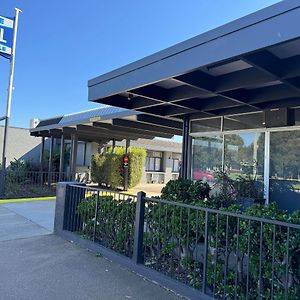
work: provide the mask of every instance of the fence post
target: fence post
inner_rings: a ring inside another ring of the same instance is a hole
[[[142,264],[144,260],[143,253],[143,244],[144,224],[145,203],[145,200],[146,194],[142,191],[137,194],[136,212],[135,223],[134,243],[133,254],[133,259],[136,264]]]
[[[65,229],[65,227],[66,221],[70,221],[71,220],[66,220],[66,218],[70,218],[69,207],[71,202],[75,203],[77,199],[68,199],[73,196],[75,196],[70,194],[70,185],[74,185],[85,186],[85,184],[76,182],[61,182],[57,184],[56,191],[56,205],[55,210],[54,229],[54,233],[58,234]]]
[[[202,291],[205,295],[206,291],[207,280],[207,276],[208,252],[208,216],[208,212],[206,209],[205,214],[205,222],[204,245],[204,256],[203,273]]]

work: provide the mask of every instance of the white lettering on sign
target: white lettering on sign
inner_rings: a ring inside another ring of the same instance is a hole
[[[7,18],[0,16],[0,23],[1,27],[13,28],[14,22],[12,19]]]
[[[3,43],[7,43],[7,42],[4,38],[4,29],[2,28],[0,28],[0,44],[2,42]]]

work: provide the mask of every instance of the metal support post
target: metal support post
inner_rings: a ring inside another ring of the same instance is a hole
[[[65,180],[64,176],[63,178],[64,166],[64,162],[65,146],[65,137],[63,133],[61,137],[60,150],[60,156],[59,173],[59,181]]]
[[[189,135],[190,129],[190,120],[189,116],[185,116],[184,118],[183,125],[183,131],[182,150],[182,154],[181,169],[180,176],[185,179],[189,178],[188,173],[189,168],[188,166],[190,158],[190,153],[189,149],[190,145],[190,139]]]
[[[40,165],[40,184],[43,185],[44,181],[44,164],[43,160],[44,158],[45,142],[45,137],[43,137],[41,138],[40,153],[40,157],[39,161]]]
[[[143,192],[139,192],[137,195],[136,211],[135,224],[134,244],[133,255],[133,259],[136,264],[142,264],[144,260],[143,253],[143,244],[144,224],[145,204],[145,200],[146,194]]]
[[[77,154],[78,138],[76,134],[72,134],[71,139],[72,143],[71,148],[71,164],[70,168],[71,174],[71,180],[75,180],[76,166],[77,158]]]
[[[50,188],[51,184],[52,167],[53,165],[53,152],[54,142],[54,138],[55,137],[51,136],[50,141],[50,149],[49,153],[48,168],[48,185]]]
[[[191,179],[192,177],[192,158],[193,154],[192,145],[192,138],[190,135],[188,138],[188,145],[187,162],[187,179]]]
[[[267,131],[265,133],[265,146],[264,165],[264,192],[265,204],[269,204],[269,199],[270,181],[270,133],[271,132]]]

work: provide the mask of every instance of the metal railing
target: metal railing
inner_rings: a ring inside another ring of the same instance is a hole
[[[72,175],[66,172],[61,173],[57,172],[49,172],[43,171],[45,172],[35,171],[23,171],[25,172],[6,170],[5,175],[5,181],[7,184],[30,185],[48,185],[56,183],[60,181],[63,181],[70,180],[71,176]]]
[[[3,173],[2,169],[0,172],[0,182],[1,198],[28,197],[55,195],[56,184],[61,181],[70,181],[76,179],[76,174],[72,174],[68,172],[61,172],[36,171],[16,170],[12,170],[8,169]]]
[[[73,185],[68,187],[66,196],[64,222],[64,230],[72,231],[132,258],[137,263],[142,264],[199,290],[205,294],[218,299],[300,299],[300,225],[236,213],[195,206],[153,198],[146,198],[144,193],[139,193],[138,197],[105,190]]]
[[[192,287],[199,289],[204,293],[220,299],[299,299],[300,293],[299,279],[300,225],[217,210],[161,200],[145,198],[144,261],[145,265],[185,283]]]
[[[133,256],[134,229],[136,206],[137,196],[114,192],[114,191],[75,185],[69,185],[67,200],[66,204],[64,229],[75,232],[81,235],[85,238],[90,239],[129,257]]]

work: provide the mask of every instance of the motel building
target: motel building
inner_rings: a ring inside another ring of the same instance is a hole
[[[170,180],[178,179],[180,169],[182,148],[181,143],[170,139],[176,134],[181,135],[181,129],[173,129],[166,127],[147,126],[147,123],[139,123],[140,113],[125,109],[106,106],[107,107],[103,107],[41,120],[37,119],[32,119],[30,123],[30,139],[37,140],[33,137],[41,137],[40,151],[35,151],[35,155],[30,156],[31,160],[42,161],[45,151],[53,152],[56,148],[60,150],[60,156],[64,158],[63,152],[67,150],[70,154],[69,164],[60,159],[60,167],[61,179],[70,178],[69,174],[74,175],[72,179],[83,180],[86,175],[90,182],[91,160],[94,154],[105,152],[108,147],[122,146],[144,148],[147,154],[143,172],[140,184],[165,184]],[[48,172],[53,172],[53,165],[50,160],[47,168],[50,168]],[[141,129],[137,129],[142,124],[146,126]],[[181,141],[178,136],[177,140]],[[53,157],[52,153],[49,157]]]
[[[181,151],[172,144],[166,145],[166,149],[150,147],[148,154],[143,182],[165,183],[169,180],[177,178],[180,170],[181,177],[196,180],[214,181],[214,170],[219,169],[226,171],[233,177],[249,172],[263,185],[263,198],[266,204],[276,200],[280,207],[289,210],[300,209],[300,157],[299,153],[300,135],[300,26],[296,26],[300,18],[300,1],[284,1],[197,36],[120,68],[99,76],[88,81],[89,101],[106,105],[105,110],[96,116],[75,114],[41,121],[36,127],[31,129],[31,135],[53,140],[58,138],[63,145],[69,139],[72,156],[70,168],[73,173],[76,169],[77,143],[91,142],[91,148],[101,145],[123,143],[127,147],[140,139],[151,140],[155,137],[166,138],[182,135],[182,147]]]
[[[192,178],[197,174],[205,173],[208,178],[213,170],[220,167],[235,176],[249,170],[263,183],[265,203],[276,201],[283,209],[300,209],[300,158],[299,154],[300,130],[300,26],[298,26],[300,17],[300,1],[284,1],[207,32],[125,66],[94,78],[88,81],[89,101],[131,110],[138,113],[143,125],[138,124],[136,128],[142,128],[145,123],[149,126],[167,126],[172,129],[178,129],[180,124],[183,138],[181,176],[185,178]]]

